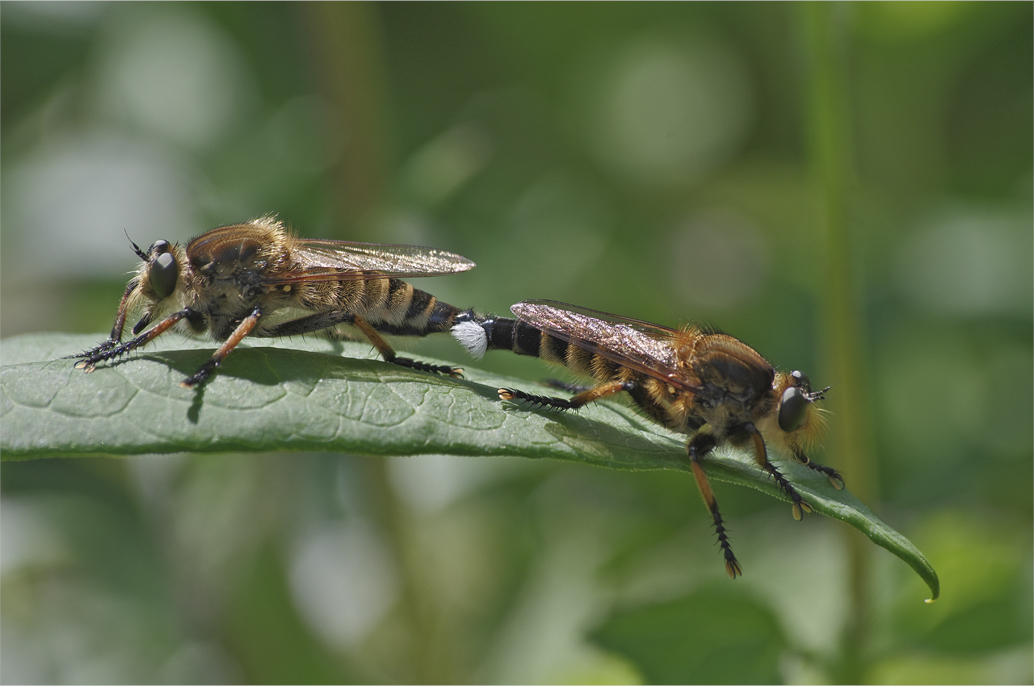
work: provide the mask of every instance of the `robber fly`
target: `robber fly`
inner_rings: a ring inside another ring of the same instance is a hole
[[[595,378],[593,387],[579,387],[553,382],[554,386],[578,393],[572,399],[538,395],[507,388],[497,390],[502,400],[521,401],[559,410],[574,409],[624,391],[646,415],[671,430],[690,435],[687,448],[692,474],[714,521],[728,574],[734,579],[743,572],[732,551],[715,497],[699,459],[723,444],[751,449],[759,466],[770,474],[791,501],[794,518],[799,519],[813,508],[767,457],[766,442],[828,477],[835,488],[843,488],[843,478],[833,469],[810,461],[805,451],[820,435],[825,421],[816,403],[827,389],[812,391],[808,377],[800,372],[779,372],[755,350],[730,335],[688,326],[678,330],[554,301],[538,300],[518,303],[511,308],[517,319],[480,317],[468,312],[461,314],[452,334],[478,359],[488,349],[506,349],[520,355],[536,356]]]
[[[424,371],[460,376],[462,369],[430,364],[398,356],[380,334],[419,336],[450,330],[461,311],[395,277],[425,276],[461,272],[476,266],[459,255],[431,248],[306,239],[294,236],[274,217],[264,217],[245,223],[219,227],[191,239],[185,247],[160,239],[144,252],[133,242],[135,252],[143,261],[123,293],[111,334],[106,341],[74,357],[81,359],[75,366],[92,372],[98,362],[114,359],[144,345],[176,326],[188,334],[209,336],[222,344],[210,359],[180,385],[190,388],[203,383],[220,363],[246,336],[277,337],[319,332],[333,337],[339,324],[352,325],[368,339],[387,362]],[[142,317],[132,326],[133,338],[122,343],[123,331],[129,315],[142,310]]]

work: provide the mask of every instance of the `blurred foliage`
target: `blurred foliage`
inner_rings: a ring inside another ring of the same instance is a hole
[[[830,391],[832,446],[844,421],[840,398],[861,392],[867,460],[846,482],[871,481],[873,510],[912,539],[942,576],[942,600],[926,606],[921,581],[890,555],[853,556],[858,534],[822,517],[790,522],[782,506],[748,489],[718,487],[747,576],[730,583],[715,563],[712,534],[692,482],[673,473],[630,473],[535,461],[423,457],[386,459],[314,454],[33,461],[2,464],[2,682],[518,682],[739,681],[929,683],[1032,683],[1034,467],[1032,153],[1032,6],[1028,3],[839,3],[828,12],[842,71],[841,136],[851,141],[844,183],[852,294],[860,313],[859,360],[864,390],[832,376],[823,297],[829,285],[811,126],[814,35],[799,4],[269,4],[2,3],[0,7],[0,185],[3,208],[0,265],[0,328],[4,337],[32,331],[106,332],[134,259],[122,230],[139,243],[175,239],[273,211],[306,236],[434,245],[469,256],[477,270],[419,284],[448,302],[500,313],[522,298],[551,298],[670,325],[687,320],[708,322],[746,340],[781,367],[805,369]],[[535,360],[488,356],[486,369],[533,379],[545,374]],[[466,364],[455,344],[443,339],[399,346]],[[816,459],[841,467],[833,451]]]

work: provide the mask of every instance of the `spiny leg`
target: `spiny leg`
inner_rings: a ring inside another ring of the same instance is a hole
[[[732,579],[742,575],[742,569],[732,551],[727,530],[724,525],[713,491],[699,461],[702,457],[713,449],[717,443],[715,439],[710,433],[698,433],[690,441],[688,445],[688,453],[690,464],[696,483],[706,505],[712,516],[715,525],[718,541],[725,558],[725,567],[726,571]]]
[[[793,455],[797,460],[806,466],[827,476],[828,479],[833,487],[838,490],[845,489],[845,484],[843,478],[836,470],[830,467],[811,461],[804,452],[794,448]]]
[[[70,356],[64,359],[83,358],[90,357],[98,353],[112,349],[120,344],[125,323],[128,313],[128,304],[130,296],[137,286],[137,278],[132,278],[127,286],[121,299],[116,318],[108,339],[94,347],[79,354]]]
[[[352,322],[369,340],[387,362],[401,366],[431,373],[444,374],[457,378],[462,378],[463,369],[446,365],[434,365],[409,358],[398,357],[394,350],[364,318],[355,315]]]
[[[198,370],[195,374],[184,380],[180,385],[186,388],[191,388],[197,385],[204,383],[214,370],[225,358],[257,325],[261,316],[261,309],[257,305],[248,316],[244,318],[223,344],[217,350]]]
[[[542,406],[560,410],[576,409],[584,405],[623,391],[631,391],[634,387],[633,382],[625,381],[611,381],[587,389],[570,399],[548,396],[535,395],[517,389],[505,388],[497,389],[500,399],[510,401],[518,400]]]
[[[803,513],[813,513],[813,507],[801,496],[797,490],[767,458],[767,450],[762,436],[754,425],[750,424],[743,428],[750,433],[755,449],[755,458],[760,467],[772,475],[778,485],[792,501],[792,510],[794,519],[800,521],[803,517]]]
[[[496,389],[500,399],[506,401],[521,401],[536,405],[553,409],[562,410],[576,409],[578,406],[574,405],[571,400],[557,397],[538,395],[528,393],[519,389],[507,388]]]
[[[189,316],[193,311],[187,308],[171,315],[146,332],[137,336],[123,344],[116,344],[110,340],[94,349],[76,357],[84,357],[74,367],[89,372],[93,371],[98,362],[116,358],[146,344],[169,329],[181,320]]]

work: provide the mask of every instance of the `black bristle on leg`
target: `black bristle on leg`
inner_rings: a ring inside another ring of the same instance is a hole
[[[572,409],[576,406],[569,400],[555,397],[530,394],[516,389],[506,388],[499,388],[498,392],[500,399],[508,401],[521,401],[544,407],[563,411]]]
[[[770,461],[765,468],[773,477],[777,484],[792,501],[792,510],[794,519],[799,521],[803,519],[803,514],[813,512],[813,509],[809,502],[803,498],[797,490]]]
[[[411,369],[437,374],[447,375],[456,378],[462,378],[463,369],[444,365],[435,365],[408,358],[396,357],[390,361],[394,364]]]
[[[117,343],[110,340],[92,349],[73,357],[81,360],[74,366],[79,369],[92,370],[98,362],[114,360],[138,347],[139,343],[138,339],[143,337],[137,337],[137,339],[133,339],[124,343]]]
[[[94,347],[77,354],[64,357],[63,359],[76,359],[89,358],[93,356],[108,351],[120,344],[119,342],[111,339],[109,339]]]
[[[825,475],[835,489],[840,490],[845,489],[845,483],[841,475],[835,469],[812,461],[802,451],[795,449],[793,453],[796,459],[811,469]]]
[[[732,579],[742,576],[742,569],[740,565],[732,551],[727,530],[723,523],[722,518],[716,506],[711,513],[713,517],[718,542],[723,552],[725,559],[725,567],[727,572]]]
[[[845,484],[841,475],[834,469],[827,466],[812,462],[808,462],[807,466],[814,470],[826,475],[831,484],[835,489],[840,490],[845,489]]]
[[[830,467],[809,461],[806,466],[827,476],[828,479],[833,487],[838,490],[841,490],[845,488],[845,484],[841,475],[834,469]]]
[[[185,388],[192,388],[204,384],[218,365],[220,360],[213,357],[208,360],[199,368],[197,372],[183,381],[180,385]]]

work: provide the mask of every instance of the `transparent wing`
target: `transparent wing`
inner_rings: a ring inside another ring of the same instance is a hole
[[[551,300],[531,300],[515,304],[510,310],[521,320],[563,340],[642,373],[665,381],[675,387],[691,392],[700,390],[695,379],[682,370],[677,353],[679,331],[650,323]]]
[[[457,254],[437,249],[417,246],[361,243],[327,240],[296,239],[294,254],[302,270],[291,274],[268,279],[266,283],[277,284],[294,283],[308,281],[328,281],[361,280],[388,277],[412,277],[440,275],[462,272],[474,267],[475,263]]]

